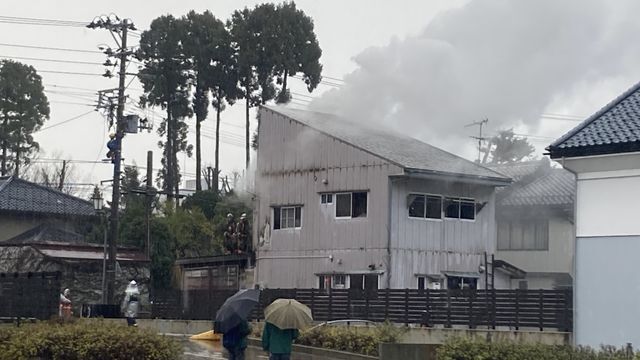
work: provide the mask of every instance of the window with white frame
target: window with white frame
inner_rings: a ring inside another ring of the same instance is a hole
[[[281,207],[273,207],[274,215],[274,229],[301,228],[302,220],[302,206],[283,206]]]
[[[329,193],[323,193],[325,194],[321,194],[321,204],[328,205],[334,204],[333,203],[333,194]]]
[[[442,219],[442,197],[437,195],[409,194],[409,217],[413,218]]]
[[[454,219],[475,220],[476,210],[476,204],[474,199],[464,198],[458,198],[446,197],[444,200],[444,214],[446,218]]]
[[[346,193],[335,193],[336,209],[335,218],[351,218],[366,217],[368,208],[367,200],[368,194],[367,192],[350,192]]]
[[[342,274],[335,274],[337,275],[333,275],[333,288],[338,289],[345,289],[346,287],[346,275]]]

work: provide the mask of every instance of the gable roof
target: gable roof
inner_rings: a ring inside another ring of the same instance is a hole
[[[541,160],[510,164],[490,165],[488,166],[499,172],[514,178],[514,183],[498,192],[497,199],[498,206],[548,206],[572,208],[575,200],[576,188],[576,181],[574,175],[570,172],[561,168],[552,168],[546,159]]]
[[[86,243],[83,236],[77,233],[45,224],[41,224],[23,233],[9,239],[0,242],[0,244],[5,245],[42,244],[84,244]]]
[[[401,167],[407,171],[427,172],[438,175],[445,175],[459,177],[468,177],[484,179],[507,183],[511,180],[496,172],[453,154],[418,140],[385,128],[374,128],[361,123],[356,123],[332,114],[311,111],[297,110],[283,107],[263,106],[262,108],[267,109],[320,132]]]
[[[640,83],[638,83],[588,118],[576,127],[557,140],[547,148],[552,158],[598,155],[640,151]]]
[[[91,216],[95,215],[92,203],[88,201],[64,193],[54,189],[14,177],[0,177],[0,212],[10,212],[40,214],[78,216]]]

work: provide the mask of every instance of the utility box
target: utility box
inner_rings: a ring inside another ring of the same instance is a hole
[[[138,133],[139,123],[139,116],[137,115],[125,115],[123,121],[124,119],[124,129],[125,133],[131,133],[133,134]]]

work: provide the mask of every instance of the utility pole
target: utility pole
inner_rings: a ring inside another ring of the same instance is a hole
[[[482,132],[483,126],[484,125],[488,123],[488,119],[486,117],[484,120],[478,121],[465,125],[465,129],[467,127],[475,126],[479,126],[479,135],[477,136],[471,136],[471,138],[479,140],[478,141],[478,158],[477,162],[480,163],[481,161],[482,142],[486,140],[487,138],[482,136]]]
[[[124,121],[123,116],[126,97],[125,94],[126,64],[131,53],[127,47],[127,33],[129,29],[135,30],[135,26],[126,19],[121,20],[115,15],[97,17],[86,27],[94,29],[100,28],[109,30],[117,44],[116,34],[120,37],[119,49],[114,53],[110,48],[104,53],[110,56],[116,56],[119,61],[119,72],[118,101],[116,115],[115,150],[113,153],[113,161],[114,167],[113,176],[112,191],[111,212],[108,245],[107,282],[107,290],[106,299],[109,304],[115,304],[116,261],[119,226],[120,178],[121,174],[122,150],[122,139],[124,136]]]
[[[153,189],[153,152],[148,150],[147,155],[147,167],[145,200],[146,200],[145,216],[146,234],[146,239],[145,248],[147,259],[151,259],[150,225],[151,207],[153,199],[155,196],[155,189]]]

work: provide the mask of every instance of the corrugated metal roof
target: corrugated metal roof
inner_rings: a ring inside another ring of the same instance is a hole
[[[499,164],[486,164],[485,166],[499,173],[511,178],[514,183],[521,181],[523,178],[532,174],[539,170],[541,166],[545,166],[549,164],[543,160],[537,160],[535,161],[530,161],[513,163]]]
[[[572,206],[575,200],[576,188],[576,182],[573,174],[563,169],[557,169],[553,168],[545,174],[528,183],[521,186],[517,183],[512,186],[512,188],[505,197],[500,200],[499,205],[510,206]]]
[[[628,152],[640,151],[640,83],[638,83],[590,117],[556,141],[547,148],[552,158],[595,155]]]
[[[44,248],[40,246],[35,246],[37,250],[46,256],[55,258],[79,260],[103,260],[104,254],[103,249],[99,247],[97,248]],[[116,258],[119,261],[133,261],[142,262],[149,261],[142,252],[128,251],[118,251]]]
[[[77,233],[68,231],[67,230],[47,225],[48,224],[42,224],[38,226],[14,237],[0,242],[0,244],[44,244],[48,243],[81,244],[86,243],[83,236]]]
[[[85,216],[93,216],[95,213],[92,202],[78,198],[50,188],[21,179],[14,177],[0,177],[0,211],[62,215]]]
[[[309,111],[297,110],[283,107],[263,106],[263,108],[270,110],[370,153],[408,170],[414,169],[455,176],[460,175],[482,178],[486,178],[500,181],[509,182],[509,179],[500,174],[475,163],[413,138],[398,133],[392,130],[383,128],[373,128],[361,123],[356,123],[332,114]]]

